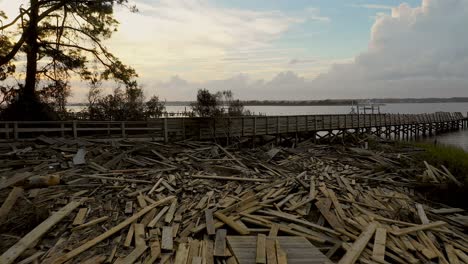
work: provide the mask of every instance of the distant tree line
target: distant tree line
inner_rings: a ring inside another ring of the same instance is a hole
[[[234,99],[232,91],[228,90],[223,91],[215,93],[211,93],[206,89],[200,89],[197,94],[197,98],[196,102],[191,103],[191,107],[193,111],[194,115],[201,117],[214,117],[231,116],[235,116],[250,115],[249,111],[244,109],[244,104],[238,99]]]

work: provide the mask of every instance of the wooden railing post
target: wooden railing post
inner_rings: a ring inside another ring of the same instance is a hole
[[[256,136],[257,132],[257,117],[254,117],[254,132],[253,130],[254,134],[254,138]]]
[[[18,122],[14,122],[13,133],[14,135],[14,139],[17,140],[18,140],[19,136],[18,129]]]
[[[168,142],[168,127],[167,118],[164,118],[164,142],[168,143],[166,142]]]
[[[186,137],[186,133],[185,122],[185,117],[183,117],[182,120],[182,130],[183,138],[185,141]]]
[[[269,133],[268,128],[269,124],[268,120],[268,116],[266,116],[266,118],[265,123],[266,121],[265,130],[265,134],[268,135],[268,131]]]
[[[306,122],[305,120],[306,124],[306,130],[308,133],[309,129],[309,115],[306,115]]]
[[[65,132],[64,129],[65,131],[65,126],[63,122],[60,124],[61,128],[61,132],[60,130],[61,134],[61,137],[64,137],[65,136]]]
[[[8,139],[10,138],[9,129],[9,123],[5,123],[5,138]]]
[[[78,137],[77,128],[77,121],[75,120],[74,119],[72,123],[72,127],[73,137],[76,139]]]
[[[277,124],[276,131],[279,136],[280,132],[280,118],[278,115],[276,118],[277,123],[276,126]]]
[[[124,139],[126,136],[125,126],[125,122],[121,122],[121,134]]]

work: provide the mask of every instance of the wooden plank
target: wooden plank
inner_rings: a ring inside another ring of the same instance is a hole
[[[447,223],[442,221],[438,221],[430,223],[416,226],[401,229],[398,231],[392,231],[393,234],[399,236],[404,235],[415,232],[423,230],[431,229],[447,225]]]
[[[123,246],[127,248],[130,247],[133,240],[134,235],[135,231],[135,224],[131,224],[126,236],[126,238],[124,242],[124,244]]]
[[[82,225],[84,223],[86,215],[88,211],[88,208],[80,208],[72,224],[72,225],[76,226],[78,225]]]
[[[173,219],[175,212],[177,208],[176,209],[177,205],[177,200],[174,200],[171,205],[166,215],[165,216],[165,220],[163,220],[167,223],[171,223]]]
[[[276,255],[277,259],[277,263],[280,264],[286,264],[288,263],[287,259],[287,255],[285,251],[281,248],[279,241],[280,240],[275,240]]]
[[[150,249],[150,255],[145,259],[144,264],[151,264],[155,263],[158,258],[159,258],[161,254],[161,249],[160,242],[159,240],[155,240],[151,242]]]
[[[154,218],[153,221],[152,219],[148,225],[148,227],[153,228],[158,222],[162,217],[169,209],[169,206],[166,206],[162,208]]]
[[[386,229],[384,228],[377,228],[376,231],[374,242],[373,252],[372,257],[375,261],[382,262],[384,262],[385,253],[386,239]]]
[[[256,251],[256,262],[254,263],[259,263],[266,264],[266,236],[263,234],[258,234],[257,238]]]
[[[169,251],[172,251],[173,249],[173,231],[172,226],[163,226],[162,229],[161,248],[161,249]]]
[[[205,218],[206,222],[207,234],[211,236],[216,234],[216,232],[214,224],[213,213],[212,209],[206,209],[205,212]]]
[[[271,237],[275,237],[279,234],[278,233],[280,227],[277,223],[273,223],[271,226],[269,233],[269,235],[267,236]]]
[[[187,260],[189,253],[189,247],[187,243],[180,243],[178,247],[174,262],[174,264],[187,264]]]
[[[453,246],[451,244],[445,243],[445,250],[447,254],[447,256],[449,260],[450,264],[459,264],[461,263],[458,258],[455,252],[455,250]]]
[[[25,180],[32,176],[32,173],[28,172],[24,172],[22,173],[18,173],[14,175],[14,176],[1,181],[0,182],[0,190],[7,188]]]
[[[216,235],[214,247],[214,256],[223,257],[225,256],[226,248],[226,237],[227,233],[226,229],[219,229],[216,231]]]
[[[146,251],[148,247],[146,246],[142,247],[137,247],[128,255],[124,258],[123,259],[119,259],[113,263],[116,264],[132,264]]]
[[[98,224],[105,221],[110,217],[108,216],[104,216],[90,221],[81,225],[77,226],[72,229],[72,231],[74,231],[90,227]]]
[[[67,253],[61,256],[54,261],[54,264],[61,264],[73,258],[92,247],[97,244],[108,238],[138,219],[139,218],[147,213],[152,209],[156,207],[164,204],[171,201],[176,197],[170,196],[160,200],[156,203],[152,204],[141,210],[139,212],[128,218],[116,226],[107,231],[91,240],[87,242]]]
[[[351,264],[355,263],[368,243],[372,237],[377,227],[377,223],[375,222],[371,222],[361,234],[358,238],[351,246],[347,251],[345,255],[341,258],[338,264]]]
[[[23,189],[18,187],[14,187],[7,197],[4,202],[0,208],[0,224],[4,222],[7,218],[8,214],[13,207],[16,202],[17,199],[22,195],[23,191]]]
[[[276,240],[272,238],[268,238],[266,241],[266,249],[267,263],[270,264],[278,264],[277,259],[276,249],[275,245]]]
[[[72,201],[64,207],[52,215],[44,221],[22,238],[14,245],[11,247],[0,256],[0,263],[4,264],[8,264],[12,263],[28,248],[46,233],[55,225],[77,208],[81,205],[82,201]]]
[[[134,233],[135,239],[135,247],[144,247],[146,246],[145,235],[145,226],[142,224],[136,224],[134,225],[135,231],[135,235]]]
[[[247,235],[250,233],[248,229],[246,229],[235,222],[232,218],[228,217],[220,212],[218,211],[219,212],[215,212],[214,215],[216,217],[227,225],[232,228],[237,232],[242,235]]]
[[[270,180],[257,178],[246,178],[230,176],[217,176],[199,175],[193,175],[191,176],[192,178],[205,179],[221,180],[236,181],[255,182],[261,182],[266,183],[270,182]]]

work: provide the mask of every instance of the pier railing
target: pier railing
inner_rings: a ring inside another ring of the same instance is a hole
[[[0,122],[0,139],[27,139],[34,138],[42,134],[61,137],[69,136],[75,138],[88,136],[119,137],[149,137],[166,141],[186,138],[205,139],[225,137],[272,135],[295,133],[341,130],[354,130],[380,128],[390,129],[394,127],[407,126],[422,126],[437,129],[437,124],[459,124],[459,126],[466,126],[467,118],[460,113],[453,113],[440,112],[431,114],[371,114],[323,115],[268,116],[253,116],[210,118],[163,118],[144,121],[32,121],[7,121]]]

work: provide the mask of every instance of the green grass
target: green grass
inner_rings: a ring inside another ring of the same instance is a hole
[[[425,160],[430,164],[439,168],[442,164],[458,179],[463,182],[465,186],[468,186],[468,153],[462,149],[457,147],[444,145],[436,145],[424,143],[417,143],[416,146],[426,150],[420,154],[421,159]]]

